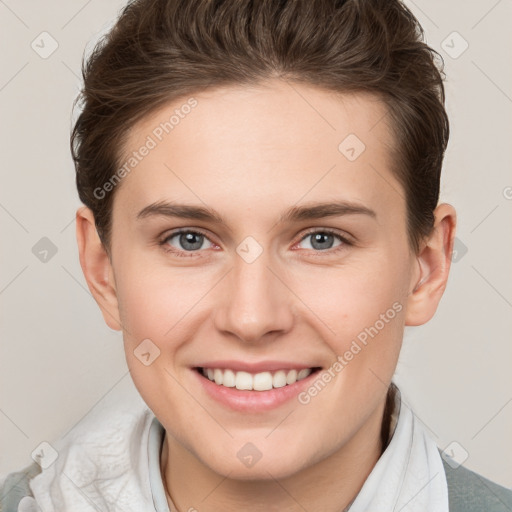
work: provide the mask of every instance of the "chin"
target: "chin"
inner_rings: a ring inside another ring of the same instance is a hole
[[[221,453],[210,452],[206,454],[204,458],[199,454],[198,458],[201,463],[208,467],[217,474],[236,480],[247,481],[265,481],[288,478],[304,468],[305,464],[304,457],[297,457],[297,450],[290,450],[288,449],[280,451],[279,449],[269,450],[272,455],[266,455],[258,450],[254,445],[248,443],[240,448],[233,449],[231,456],[227,456],[225,451]]]

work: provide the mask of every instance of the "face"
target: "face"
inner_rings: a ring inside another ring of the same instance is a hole
[[[123,330],[127,362],[138,391],[166,429],[170,442],[185,449],[188,457],[218,473],[244,479],[288,476],[347,449],[380,423],[385,393],[394,371],[401,346],[408,300],[417,278],[417,261],[408,244],[404,192],[392,173],[392,141],[383,103],[369,94],[338,95],[308,86],[271,81],[256,87],[226,87],[193,95],[192,108],[183,108],[189,98],[165,106],[131,129],[124,150],[123,163],[138,152],[137,162],[116,189],[112,217],[111,260],[116,299],[115,310]],[[178,108],[181,114],[171,130],[162,128]]]

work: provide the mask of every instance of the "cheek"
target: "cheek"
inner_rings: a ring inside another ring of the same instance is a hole
[[[164,404],[173,404],[176,408],[183,399],[182,389],[178,382],[182,378],[176,371],[175,363],[180,347],[190,339],[186,329],[188,314],[200,295],[200,290],[187,284],[188,279],[178,272],[163,272],[154,266],[141,265],[134,255],[120,259],[116,270],[118,303],[123,329],[125,356],[132,380],[149,407],[159,412]]]
[[[186,316],[204,293],[200,277],[177,269],[162,269],[155,266],[150,268],[146,265],[138,265],[132,260],[125,260],[119,267],[119,284],[117,291],[121,319],[127,335],[133,341],[139,338],[153,338],[157,340],[161,340],[166,337],[182,318]]]
[[[372,269],[369,265],[364,268],[358,269],[323,269],[315,273],[306,273],[302,279],[295,279],[294,285],[298,296],[302,298],[319,318],[324,319],[333,330],[343,332],[358,326],[362,328],[372,324],[379,319],[380,315],[390,309],[398,301],[401,305],[406,295],[404,273],[382,268]],[[397,305],[394,310],[389,312],[394,318],[396,311]]]
[[[297,289],[297,296],[308,298],[304,301],[317,318],[314,323],[322,329],[325,341],[330,345],[333,352],[333,359],[340,355],[352,367],[352,371],[361,366],[376,365],[392,368],[396,363],[400,350],[404,326],[405,302],[407,295],[406,272],[397,268],[405,269],[405,265],[396,265],[392,259],[381,257],[374,266],[367,264],[359,267],[332,269],[321,271],[295,283],[302,283]]]

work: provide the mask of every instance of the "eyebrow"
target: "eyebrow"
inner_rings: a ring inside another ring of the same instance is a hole
[[[310,203],[299,207],[295,206],[290,208],[283,213],[279,220],[282,223],[287,223],[347,215],[360,214],[376,219],[377,215],[373,210],[362,205],[346,201],[341,201],[337,202]],[[206,207],[188,205],[164,201],[160,201],[151,204],[143,208],[137,215],[137,219],[142,219],[155,216],[160,216],[182,218],[186,219],[207,221],[215,224],[226,225],[226,223],[219,213],[213,209]]]

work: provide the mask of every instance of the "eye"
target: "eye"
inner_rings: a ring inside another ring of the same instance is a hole
[[[306,247],[306,249],[312,249],[317,252],[329,251],[330,252],[335,252],[342,249],[346,246],[352,245],[348,239],[337,232],[335,230],[325,229],[318,229],[308,232],[301,240],[301,242],[310,238],[310,247]],[[341,242],[334,247],[335,248],[331,251],[333,247],[333,240],[337,238]]]
[[[182,229],[171,233],[164,237],[158,244],[166,251],[172,253],[180,257],[193,257],[194,253],[205,249],[204,242],[209,241],[214,247],[214,245],[205,234],[199,231],[186,229]],[[301,239],[300,243],[309,238],[311,239],[310,247],[305,247],[316,252],[327,252],[331,253],[339,251],[352,244],[348,239],[334,230],[324,228],[310,231]],[[333,239],[339,239],[339,244],[333,247]]]
[[[159,243],[166,251],[171,252],[179,256],[193,256],[193,254],[188,255],[185,253],[193,253],[205,248],[203,246],[205,240],[209,240],[206,235],[198,231],[186,230],[180,230],[168,235],[162,240]]]

